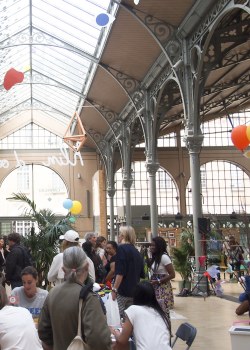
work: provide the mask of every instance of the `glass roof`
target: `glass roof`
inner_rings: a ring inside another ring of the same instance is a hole
[[[101,27],[96,22],[96,16],[102,13],[107,13],[114,17],[117,10],[117,5],[111,4],[112,0],[0,0],[0,79],[1,83],[0,94],[0,124],[24,111],[30,111],[31,119],[36,110],[41,110],[53,117],[58,118],[58,116],[67,123],[76,110],[80,112],[86,94],[111,26]],[[4,84],[6,73],[12,68],[25,74],[22,82],[13,85],[8,91]]]

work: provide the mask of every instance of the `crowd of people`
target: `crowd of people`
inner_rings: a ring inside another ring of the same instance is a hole
[[[175,272],[171,259],[168,254],[166,241],[161,237],[154,237],[150,245],[150,258],[147,266],[151,272],[149,278],[145,279],[145,261],[136,246],[136,237],[134,229],[130,226],[121,226],[119,231],[118,242],[110,241],[94,232],[86,232],[84,239],[84,244],[80,244],[79,234],[73,230],[68,230],[64,235],[60,236],[60,251],[54,257],[49,270],[47,278],[50,283],[50,291],[37,286],[38,275],[28,251],[21,243],[21,236],[16,233],[9,234],[7,242],[0,238],[0,275],[1,279],[0,300],[0,350],[11,349],[33,349],[58,350],[66,349],[77,334],[78,322],[79,300],[83,299],[83,305],[80,313],[82,337],[88,345],[90,350],[123,349],[133,339],[137,350],[157,348],[171,349],[171,333],[170,310],[174,305],[174,300],[171,280],[175,278]],[[93,290],[93,283],[110,287],[110,296],[115,303],[117,302],[122,326],[120,330],[108,326],[101,298]],[[238,308],[237,314],[243,313],[247,304],[249,308],[250,277],[246,276],[244,280],[246,291],[239,297],[244,306]],[[233,258],[242,253],[237,246],[234,252]],[[6,292],[7,284],[12,289],[8,299]],[[228,253],[228,259],[233,259],[229,244]],[[25,327],[21,325],[20,320],[25,323]],[[250,275],[250,262],[248,267]]]
[[[137,349],[150,349],[156,346],[163,346],[170,349],[170,341],[171,327],[169,313],[169,309],[173,307],[173,295],[170,281],[175,275],[171,260],[167,252],[165,239],[159,237],[153,239],[151,248],[152,256],[150,266],[152,271],[150,280],[144,281],[145,262],[135,245],[136,237],[134,229],[130,226],[121,226],[118,238],[118,242],[110,241],[94,232],[86,232],[82,246],[79,235],[75,230],[68,230],[64,235],[60,236],[60,243],[59,252],[54,257],[49,270],[47,278],[50,283],[50,291],[37,286],[38,278],[37,272],[26,248],[21,243],[21,236],[16,233],[9,234],[7,241],[0,238],[0,265],[1,279],[0,312],[0,350],[15,348],[22,349],[35,349],[58,350],[67,349],[77,332],[79,299],[83,299],[83,305],[81,311],[81,319],[82,337],[92,350],[119,349],[133,337]],[[110,293],[112,300],[117,301],[123,327],[119,335],[113,328],[108,326],[102,303],[99,296],[93,292],[93,286],[96,282],[110,287]],[[151,336],[144,337],[145,333],[149,334],[141,324],[141,320],[146,317],[151,320],[157,332],[161,332],[161,337],[155,337],[151,331]],[[8,298],[6,292],[6,284],[12,289]],[[25,327],[21,327],[20,319],[25,321]],[[115,339],[112,344],[112,333]]]

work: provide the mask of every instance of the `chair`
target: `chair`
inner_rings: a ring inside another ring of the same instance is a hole
[[[197,333],[197,329],[193,326],[190,324],[186,322],[187,323],[182,323],[178,328],[175,334],[176,337],[175,338],[172,345],[172,348],[174,348],[174,346],[178,338],[179,338],[186,342],[187,346],[188,345],[186,349],[184,350],[188,350],[191,346],[195,338]]]

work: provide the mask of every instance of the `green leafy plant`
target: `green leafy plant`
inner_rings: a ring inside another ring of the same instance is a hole
[[[31,221],[35,222],[38,228],[38,232],[36,233],[33,225],[30,231],[23,239],[23,244],[31,251],[35,266],[38,272],[38,284],[40,287],[47,288],[48,283],[47,276],[53,258],[58,251],[58,239],[60,235],[65,233],[71,226],[68,220],[68,216],[58,220],[53,212],[48,209],[37,210],[36,204],[23,193],[13,193],[12,197],[8,198],[10,200],[14,200],[24,202],[28,206],[24,210],[24,216],[29,218]]]
[[[173,247],[171,250],[171,254],[175,271],[177,271],[180,275],[183,281],[183,289],[185,286],[186,282],[191,281],[192,265],[190,259],[191,256],[194,256],[194,243],[193,232],[189,230],[185,229],[182,233],[180,237],[180,246],[179,248]]]

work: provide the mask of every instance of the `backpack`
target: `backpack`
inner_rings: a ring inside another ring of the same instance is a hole
[[[28,266],[34,266],[34,263],[31,255],[29,251],[26,247],[20,245],[16,246],[22,251],[23,257],[22,269]]]
[[[83,300],[85,300],[89,292],[92,291],[93,293],[93,282],[91,281],[84,285],[81,290],[79,298]],[[106,314],[106,309],[104,303],[102,299],[98,293],[95,293],[97,296],[101,305],[102,310],[104,314],[105,316]]]

